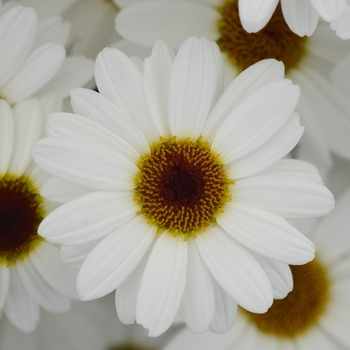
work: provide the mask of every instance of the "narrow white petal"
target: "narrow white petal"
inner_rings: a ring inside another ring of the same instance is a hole
[[[239,14],[241,23],[244,29],[249,33],[254,33],[260,31],[268,23],[278,4],[278,0],[266,0],[262,1],[248,0],[239,0],[238,7],[239,5]]]
[[[282,299],[286,297],[288,293],[292,291],[293,287],[293,277],[292,273],[288,264],[276,261],[276,260],[265,258],[257,254],[253,253],[253,255],[258,262],[264,270],[269,279],[272,286],[274,299]]]
[[[209,329],[213,332],[220,333],[224,333],[231,329],[235,321],[237,313],[237,304],[234,299],[227,294],[218,284],[215,280],[214,282],[215,296],[215,312],[214,317],[210,325],[209,324]]]
[[[141,154],[149,151],[149,146],[147,141],[139,126],[137,126],[127,113],[124,112],[112,102],[97,92],[86,89],[81,89],[73,89],[70,94],[72,99],[71,103],[73,108],[76,113],[86,117],[102,125],[126,141],[132,146]]]
[[[2,309],[7,297],[9,288],[9,283],[10,277],[9,268],[2,263],[0,265],[0,310]]]
[[[170,47],[163,41],[159,40],[156,43],[152,51],[152,55],[144,60],[143,81],[145,95],[149,108],[152,117],[159,134],[165,137],[170,136],[170,129],[167,116],[168,112],[169,86],[172,66],[175,56]]]
[[[75,286],[77,271],[61,261],[59,247],[44,241],[30,254],[31,261],[37,270],[47,283],[53,288],[64,295],[77,300],[77,294]]]
[[[268,175],[253,177],[237,181],[233,187],[232,193],[236,203],[254,207],[269,211],[288,219],[305,218],[311,218],[325,215],[333,209],[334,205],[334,199],[332,194],[325,186],[320,183],[297,176],[273,176]]]
[[[80,140],[75,138],[55,137],[42,139],[36,143],[33,149],[33,160],[46,171],[63,180],[91,188],[105,190],[129,190],[134,188],[134,178],[138,170],[136,166],[124,157],[108,149],[84,140]]]
[[[62,66],[65,58],[65,50],[63,46],[56,44],[47,44],[40,47],[33,51],[21,67],[16,73],[5,85],[2,89],[2,95],[12,103],[16,103],[29,97],[32,95],[48,83],[57,73]]]
[[[32,182],[39,191],[43,186],[51,177],[51,175],[50,175],[39,167],[33,162],[32,162],[26,170],[26,176],[28,176],[30,181]]]
[[[213,150],[221,155],[221,158],[224,163],[228,163],[243,157],[256,149],[262,145],[268,140],[285,124],[292,114],[298,102],[300,90],[298,86],[292,85],[290,80],[282,80],[267,84],[253,93],[241,104],[229,114],[219,129],[212,143]]]
[[[247,155],[230,163],[226,164],[225,169],[227,172],[229,178],[236,180],[250,176],[262,171],[268,171],[269,168],[283,157],[287,155],[296,145],[300,139],[304,131],[304,127],[300,126],[299,115],[295,113],[291,117],[282,127],[279,131],[268,140],[264,144]]]
[[[216,226],[205,232],[201,232],[195,240],[202,258],[215,279],[222,288],[240,305],[244,308],[252,312],[261,313],[265,312],[272,303],[272,289],[269,281],[265,273],[258,263],[246,249],[232,238],[220,228]]]
[[[21,176],[32,160],[32,149],[34,144],[40,137],[42,133],[44,124],[44,119],[42,113],[42,108],[39,101],[36,99],[29,99],[15,105],[13,109],[15,127],[14,146],[11,161],[7,172]]]
[[[131,191],[117,192],[111,192],[97,191],[78,198],[62,205],[50,214],[43,220],[38,229],[39,234],[52,242],[64,245],[74,245],[87,243],[101,238],[109,234],[112,230],[125,224],[133,218],[136,214],[137,208],[132,199],[133,194]]]
[[[91,80],[93,76],[94,65],[93,61],[82,56],[69,56],[71,57],[66,57],[61,68],[55,76],[45,85],[43,89],[37,93],[41,95],[45,93],[52,92],[57,92],[64,98],[68,97],[71,89],[83,86]]]
[[[141,261],[135,269],[117,289],[115,296],[115,302],[118,315],[119,319],[125,324],[131,324],[135,323],[136,319],[136,304],[142,278],[143,274],[157,238],[156,236],[152,243],[144,256]]]
[[[196,36],[200,37],[204,36],[210,40],[217,40],[219,36],[217,28],[217,23],[220,18],[219,12],[214,8],[201,3],[196,3],[188,1],[148,1],[126,7],[119,12],[116,18],[115,24],[117,32],[124,38],[129,40],[139,45],[153,47],[156,40],[162,39],[170,45],[173,49],[178,49],[183,42],[190,36]]]
[[[58,93],[54,92],[50,93],[48,93],[44,95],[44,96],[40,98],[40,101],[43,107],[44,115],[47,116],[52,113],[59,112],[63,111],[63,100],[62,96]]]
[[[77,288],[79,295],[82,300],[89,300],[101,297],[109,293],[118,287],[134,270],[140,262],[155,237],[156,225],[148,225],[146,218],[140,215],[136,217],[126,224],[114,231],[106,237],[93,249],[84,262],[79,272],[77,282]]]
[[[217,57],[219,53],[219,48],[215,45],[211,45],[209,41],[204,38],[199,39],[194,37],[187,40],[181,47],[175,59],[170,79],[169,98],[169,109],[168,114],[170,127],[173,135],[181,138],[188,137],[192,139],[197,139],[201,134],[206,120],[210,111],[217,101],[217,90],[222,91],[223,78],[219,76],[223,73],[223,64],[218,64]]]
[[[235,109],[246,99],[253,93],[260,88],[269,83],[280,80],[284,78],[284,64],[274,59],[267,59],[259,62],[246,69],[233,80],[223,93],[209,115],[203,133],[205,139],[211,142],[216,134],[222,123],[227,117],[227,115]]]
[[[339,17],[343,10],[345,6],[346,0],[310,0],[312,5],[323,19],[328,22],[329,22]]]
[[[0,85],[3,85],[21,66],[26,59],[32,48],[36,34],[37,18],[35,11],[31,8],[18,6],[2,14],[0,21]]]
[[[187,242],[188,247],[187,276],[186,284],[179,312],[184,321],[191,330],[196,333],[204,332],[212,321],[214,316],[215,304],[215,296],[213,283],[211,275],[199,254],[198,249],[193,239],[191,237]]]
[[[11,322],[13,324],[22,331],[27,333],[34,330],[37,326],[39,321],[40,315],[40,309],[38,305],[31,299],[24,287],[17,270],[16,267],[10,267],[10,279],[9,284],[8,297],[4,306],[3,310],[7,317]]]
[[[232,237],[246,247],[263,256],[290,264],[299,265],[311,261],[314,257],[315,248],[312,242],[291,225],[284,219],[277,215],[257,208],[245,206],[238,203],[230,203],[226,204],[224,213],[218,216],[217,220],[221,227]]]
[[[11,159],[13,147],[14,146],[15,130],[14,120],[12,110],[6,101],[0,98],[0,179],[6,172]]]
[[[109,149],[109,150],[117,152],[126,158],[135,163],[139,160],[140,155],[129,143],[100,124],[85,117],[79,115],[68,113],[54,113],[47,118],[46,129],[47,136],[72,137],[84,140]]]
[[[95,70],[95,77],[97,86],[100,93],[114,103],[125,112],[129,115],[142,131],[150,143],[158,139],[160,136],[155,126],[149,111],[143,88],[143,78],[141,73],[132,61],[123,53],[116,49],[106,48],[96,57]]]
[[[346,40],[350,39],[350,3],[346,4],[342,14],[337,18],[333,21],[331,23],[331,29],[335,31],[336,35],[342,39],[342,40]]]
[[[38,272],[33,264],[30,259],[26,259],[25,261],[17,263],[18,273],[25,288],[27,292],[33,300],[39,305],[45,309],[52,312],[61,312],[68,311],[70,304],[70,300],[59,292],[50,286],[45,280]]]
[[[309,1],[301,0],[281,0],[281,3],[283,15],[290,29],[295,33],[300,36],[311,36],[314,32],[318,24],[319,16],[317,12],[313,7]]]
[[[187,255],[187,244],[181,236],[173,237],[168,232],[164,232],[157,241],[153,249],[143,275],[137,300],[136,309],[136,318],[137,322],[149,330],[149,336],[157,336],[165,332],[171,325],[179,308],[184,293],[186,281]]]

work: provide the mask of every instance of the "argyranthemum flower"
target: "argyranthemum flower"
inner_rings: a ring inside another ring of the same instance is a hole
[[[208,332],[199,335],[195,335],[187,330],[183,331],[166,346],[165,350],[180,349],[189,350],[199,348],[204,350],[219,349],[255,350],[262,349],[293,349],[297,350],[324,349],[344,350],[350,348],[350,336],[348,328],[350,321],[350,305],[349,301],[350,285],[349,271],[350,265],[349,207],[350,203],[350,189],[337,201],[336,207],[330,215],[322,219],[314,225],[308,234],[316,246],[316,259],[308,264],[300,266],[292,266],[294,285],[293,291],[283,300],[276,300],[267,313],[259,315],[239,310],[235,325],[232,330],[223,335],[219,335]]]
[[[218,43],[224,58],[226,76],[229,81],[243,70],[262,59],[275,58],[285,63],[286,75],[301,86],[301,96],[297,110],[302,117],[302,124],[306,126],[306,130],[297,153],[298,158],[312,162],[325,175],[332,166],[332,153],[350,160],[350,122],[349,117],[350,103],[347,95],[331,82],[329,75],[334,64],[341,61],[350,51],[350,42],[344,41],[334,36],[327,23],[320,24],[312,37],[300,37],[292,32],[285,21],[279,4],[268,24],[258,33],[250,34],[245,31],[240,21],[238,11],[238,0],[215,1],[216,7],[210,2],[202,0],[171,1],[145,1],[141,4],[135,4],[124,8],[116,17],[116,30],[125,38],[141,46],[152,46],[155,41],[160,38],[166,41],[173,49],[177,49],[186,38],[192,35],[204,36]],[[350,62],[346,61],[342,66],[344,71],[350,71]]]
[[[261,62],[246,70],[223,91],[223,63],[217,45],[204,39],[191,38],[182,45],[176,57],[164,42],[157,42],[150,58],[145,60],[142,72],[125,54],[115,49],[104,49],[96,59],[95,77],[100,94],[86,89],[76,89],[71,92],[73,110],[78,114],[57,113],[49,117],[46,130],[49,137],[38,142],[34,149],[35,162],[60,180],[49,183],[44,190],[47,198],[76,185],[87,187],[91,192],[59,207],[41,222],[39,232],[49,241],[63,245],[63,259],[81,266],[77,281],[77,290],[82,300],[99,298],[116,289],[116,305],[119,316],[124,323],[138,322],[150,330],[150,336],[158,336],[168,329],[178,311],[189,327],[196,332],[204,331],[209,326],[218,331],[224,331],[232,325],[234,317],[226,317],[226,310],[235,310],[237,304],[253,312],[265,312],[270,305],[274,292],[285,294],[291,289],[288,264],[303,264],[314,257],[314,245],[283,218],[312,217],[327,214],[333,206],[333,196],[320,182],[318,172],[309,164],[293,160],[279,160],[297,144],[303,131],[294,109],[299,99],[299,88],[284,78],[283,64],[273,60]],[[268,264],[264,257],[272,258],[277,264]],[[278,290],[277,284],[286,285]]]
[[[347,23],[350,13],[350,9],[345,0],[281,0],[281,4],[283,15],[289,27],[292,31],[300,36],[311,36],[314,32],[317,26],[320,17],[325,21],[331,23],[332,29],[336,30],[336,34],[343,39],[350,39],[349,33],[345,35],[345,29],[350,30],[350,23]],[[238,0],[239,11],[239,15],[243,28],[249,33],[254,33],[260,31],[270,20],[280,0]]]
[[[56,95],[56,100],[67,97],[71,88],[81,86],[91,79],[93,74],[93,62],[83,57],[66,57],[64,45],[69,33],[69,27],[68,23],[62,23],[62,19],[58,16],[49,17],[38,21],[36,13],[33,8],[20,6],[12,2],[1,5],[0,30],[2,34],[0,41],[0,97],[12,105],[31,97],[43,97],[50,93]]]
[[[61,261],[59,247],[48,242],[38,234],[37,229],[42,220],[56,205],[40,196],[40,190],[49,176],[32,162],[31,150],[34,142],[38,140],[43,131],[45,117],[43,108],[38,99],[28,99],[15,105],[12,109],[4,100],[0,99],[0,292],[0,309],[15,326],[21,330],[27,332],[34,330],[38,323],[40,315],[40,306],[49,311],[56,312],[68,311],[70,304],[70,298],[77,298],[75,287],[76,271]]]

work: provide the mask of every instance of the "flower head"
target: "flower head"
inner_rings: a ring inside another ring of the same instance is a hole
[[[223,91],[223,64],[217,44],[204,39],[190,38],[181,47],[177,56],[162,40],[156,43],[151,57],[145,60],[142,71],[123,53],[114,49],[104,49],[96,59],[95,76],[100,94],[86,89],[72,90],[72,105],[76,114],[57,113],[49,117],[46,129],[49,137],[38,142],[34,148],[34,160],[50,173],[62,180],[91,189],[89,193],[63,205],[46,217],[39,227],[39,232],[48,240],[62,245],[63,259],[80,267],[77,283],[78,294],[85,300],[98,298],[116,289],[116,305],[119,316],[124,323],[138,322],[150,330],[150,335],[157,336],[169,328],[178,310],[189,327],[197,333],[210,327],[221,332],[231,327],[234,317],[226,317],[225,307],[234,312],[238,304],[252,312],[265,312],[272,302],[273,295],[285,296],[291,288],[288,264],[304,264],[314,258],[314,246],[308,239],[290,225],[284,218],[313,217],[327,214],[333,208],[333,196],[322,184],[315,168],[306,163],[293,160],[281,160],[297,143],[304,131],[294,110],[299,98],[299,88],[284,78],[283,64],[274,60],[266,60],[246,70]],[[60,192],[57,181],[50,190]],[[274,259],[271,264],[264,258]]]

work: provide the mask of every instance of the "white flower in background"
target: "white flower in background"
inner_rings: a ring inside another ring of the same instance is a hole
[[[71,31],[67,44],[68,52],[73,55],[83,55],[95,59],[97,54],[105,47],[114,43],[115,47],[122,49],[131,47],[127,40],[121,40],[121,38],[116,32],[114,28],[114,19],[120,9],[126,6],[144,0],[48,0],[16,0],[22,5],[34,7],[40,18],[60,14],[62,15],[63,19],[71,24]],[[130,50],[127,54],[145,57],[145,54],[150,54],[150,50]]]
[[[315,260],[305,265],[292,267],[294,282],[294,289],[284,300],[276,300],[267,313],[259,315],[239,310],[235,325],[232,330],[222,335],[207,332],[200,335],[195,335],[187,330],[183,331],[166,346],[164,350],[188,350],[197,349],[210,350],[214,349],[257,350],[261,349],[296,350],[322,349],[343,350],[350,348],[350,335],[349,331],[350,317],[350,277],[349,273],[350,263],[350,237],[349,233],[350,221],[349,213],[350,201],[350,189],[348,189],[336,203],[336,207],[331,214],[317,222],[311,229],[308,235],[315,244],[317,250]]]
[[[30,97],[46,98],[43,100],[50,100],[51,104],[46,101],[47,109],[52,111],[56,110],[61,103],[61,99],[67,97],[71,88],[81,86],[91,79],[93,74],[93,62],[83,57],[66,57],[64,46],[69,33],[69,25],[63,22],[59,16],[48,17],[39,21],[33,8],[20,6],[11,2],[1,6],[0,30],[2,34],[0,40],[0,95],[8,104],[13,105]],[[51,99],[46,95],[51,94]]]
[[[104,49],[96,59],[95,77],[100,94],[86,89],[76,89],[71,92],[72,106],[76,114],[57,113],[49,117],[46,129],[48,138],[39,141],[34,148],[34,161],[59,179],[47,183],[42,192],[48,198],[65,200],[78,189],[89,193],[59,207],[41,222],[39,231],[48,241],[64,245],[62,252],[64,260],[80,267],[77,282],[78,293],[83,300],[99,298],[116,289],[116,305],[119,317],[125,323],[139,323],[150,330],[150,336],[160,335],[168,329],[178,311],[188,326],[195,332],[201,332],[209,328],[221,332],[231,328],[237,304],[253,312],[265,312],[272,302],[273,295],[286,295],[291,288],[291,275],[287,264],[302,264],[314,258],[314,245],[283,218],[312,217],[327,214],[333,208],[333,196],[321,183],[316,168],[306,163],[294,160],[281,160],[296,144],[304,131],[294,110],[299,98],[299,88],[284,78],[283,64],[274,60],[265,60],[244,71],[223,91],[223,63],[217,45],[204,39],[191,38],[184,43],[177,56],[162,40],[155,45],[152,56],[144,61],[143,71],[118,49]]]
[[[70,298],[77,298],[75,284],[77,271],[61,261],[59,247],[49,243],[37,233],[37,228],[42,220],[56,205],[45,199],[40,195],[40,190],[49,176],[33,163],[31,153],[33,143],[38,140],[43,131],[45,118],[44,109],[38,99],[28,99],[17,104],[12,108],[2,99],[0,99],[0,313],[4,313],[11,322],[22,331],[28,332],[34,330],[39,320],[40,314],[40,306],[51,312],[59,312],[68,311],[70,304]]]
[[[238,13],[238,0],[219,1],[191,0],[180,1],[170,0],[146,1],[126,7],[116,16],[116,29],[122,37],[131,41],[136,45],[152,47],[156,39],[163,39],[174,49],[178,49],[182,42],[191,35],[204,36],[218,43],[225,61],[226,75],[229,81],[240,72],[256,62],[266,58],[274,58],[285,63],[286,75],[301,86],[301,97],[297,110],[302,117],[302,123],[305,127],[305,133],[298,148],[297,157],[311,162],[318,167],[324,178],[332,164],[331,153],[350,160],[350,120],[349,116],[350,102],[347,94],[330,81],[329,74],[336,63],[341,62],[350,51],[350,42],[341,40],[334,35],[327,23],[320,24],[312,37],[299,37],[290,30],[284,19],[280,4],[277,8],[270,21],[264,29],[254,34],[248,34],[242,27]],[[342,71],[350,72],[350,59],[342,63]]]
[[[113,306],[114,301],[112,295],[101,299],[87,302],[73,301],[69,313],[57,314],[53,314],[43,311],[39,324],[35,332],[27,333],[20,332],[4,319],[0,323],[0,349],[29,350],[112,350],[162,350],[169,340],[177,331],[180,328],[176,325],[169,329],[167,333],[157,338],[151,338],[147,336],[147,331],[138,325],[124,325],[118,319]]]
[[[336,34],[343,39],[350,39],[350,7],[345,0],[281,0],[281,6],[283,15],[290,29],[299,36],[311,36],[314,32],[321,17],[324,21],[330,22],[332,30],[336,30]],[[239,15],[243,28],[249,33],[254,33],[260,31],[270,20],[280,0],[238,0],[239,11]]]

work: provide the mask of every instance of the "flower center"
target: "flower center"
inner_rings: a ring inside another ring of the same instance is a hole
[[[317,323],[321,315],[325,312],[329,297],[329,279],[326,271],[317,261],[314,260],[307,264],[299,266],[290,266],[292,271],[294,282],[294,287],[284,300],[275,300],[273,304],[265,314],[256,314],[244,311],[248,316],[251,322],[255,323],[258,328],[262,331],[283,338],[293,338],[305,332],[311,327]]]
[[[174,137],[169,139],[161,138],[159,142],[152,145],[150,154],[142,157],[138,166],[140,170],[136,180],[136,193],[135,200],[139,202],[141,206],[139,213],[145,214],[149,222],[158,225],[158,233],[168,230],[174,235],[183,234],[185,241],[189,234],[196,238],[196,233],[205,229],[208,225],[216,223],[216,216],[226,202],[230,200],[229,187],[233,182],[225,178],[224,167],[219,160],[219,156],[210,151],[209,144],[200,138],[194,142],[188,139],[177,141]]]
[[[222,17],[218,24],[220,35],[218,42],[220,48],[223,52],[227,53],[232,63],[241,71],[261,60],[269,58],[274,58],[283,62],[285,66],[286,72],[291,68],[295,68],[301,60],[306,54],[305,46],[307,41],[307,37],[300,37],[291,31],[285,21],[283,15],[280,4],[278,5],[269,23],[260,31],[256,33],[247,33],[243,28],[240,21],[238,11],[238,0],[226,0],[225,4],[218,9]]]
[[[38,194],[33,191],[34,187],[30,181],[22,177],[15,180],[8,180],[4,178],[0,181],[0,262],[9,265],[14,263],[18,260],[24,258],[27,253],[35,247],[43,239],[37,233],[37,229],[44,216],[44,212],[41,205],[43,198]]]

